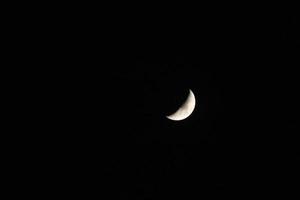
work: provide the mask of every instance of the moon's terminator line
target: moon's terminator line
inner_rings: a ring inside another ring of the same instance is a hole
[[[178,121],[185,119],[191,115],[194,110],[196,103],[195,97],[192,91],[193,90],[189,90],[189,94],[186,100],[175,113],[172,114],[167,116],[166,117],[171,120]]]

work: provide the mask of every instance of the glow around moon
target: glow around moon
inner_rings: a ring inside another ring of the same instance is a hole
[[[196,102],[195,97],[192,91],[190,90],[189,89],[189,94],[186,100],[178,110],[174,113],[170,115],[166,116],[167,118],[171,120],[178,121],[185,119],[191,115],[195,108]]]

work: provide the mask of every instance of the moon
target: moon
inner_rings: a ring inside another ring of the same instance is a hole
[[[186,100],[175,113],[172,114],[167,116],[166,117],[171,120],[178,121],[183,120],[187,118],[191,115],[195,108],[196,102],[195,96],[194,95],[192,91],[193,90],[189,90],[189,94]]]

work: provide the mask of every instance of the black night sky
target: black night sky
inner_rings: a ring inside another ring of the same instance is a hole
[[[299,20],[293,12],[262,11],[250,12],[242,11],[220,12],[213,9],[209,11],[198,12],[176,13],[178,17],[155,17],[149,13],[135,19],[134,25],[129,25],[130,19],[120,19],[102,39],[110,45],[105,45],[105,54],[99,51],[105,44],[97,41],[97,45],[90,45],[90,49],[84,49],[86,56],[77,63],[88,65],[84,70],[79,69],[72,78],[76,83],[76,89],[70,92],[77,97],[70,109],[75,119],[70,123],[76,130],[64,138],[73,148],[74,160],[79,155],[80,164],[89,178],[86,185],[96,189],[100,180],[105,180],[105,190],[116,199],[197,199],[209,197],[216,198],[257,196],[258,194],[273,195],[295,191],[299,184],[295,184],[299,160],[299,137],[295,130],[298,114],[296,106],[299,101],[297,89],[299,60]],[[165,116],[175,111],[184,102],[190,88],[196,96],[196,108],[189,118],[177,122],[168,120]],[[100,177],[97,169],[104,166],[104,177]],[[70,88],[75,87],[69,81]]]
[[[210,24],[214,19],[197,28],[193,25],[195,21],[185,24],[185,31],[173,35],[179,28],[175,25],[169,28],[163,27],[156,29],[141,27],[139,34],[144,33],[138,40],[134,59],[119,68],[115,69],[114,77],[117,81],[113,87],[114,91],[109,98],[116,111],[112,117],[111,131],[103,133],[110,135],[107,139],[118,147],[113,148],[113,164],[109,165],[108,173],[115,179],[111,184],[116,187],[122,199],[197,199],[205,196],[220,197],[231,195],[254,196],[262,192],[266,194],[286,191],[285,187],[292,191],[299,155],[297,137],[295,131],[296,75],[294,70],[297,65],[297,55],[296,50],[299,45],[299,37],[296,37],[296,19],[292,16],[277,16],[273,19],[265,16],[264,18],[255,18],[228,23],[232,18],[223,19],[213,26]],[[165,116],[175,111],[185,99],[189,89],[193,89],[197,102],[195,112],[185,120],[177,122],[168,120]]]

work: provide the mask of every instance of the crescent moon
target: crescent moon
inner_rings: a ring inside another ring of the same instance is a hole
[[[166,116],[167,118],[171,120],[178,121],[185,119],[191,115],[195,108],[196,102],[195,96],[191,90],[189,90],[189,94],[186,100],[176,112],[170,115]]]

